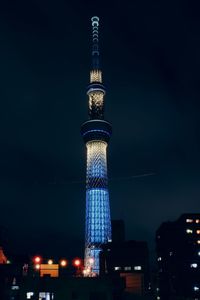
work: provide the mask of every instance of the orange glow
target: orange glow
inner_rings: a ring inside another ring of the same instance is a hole
[[[73,264],[75,267],[79,267],[81,264],[81,260],[77,258],[78,259],[74,259]]]
[[[83,270],[83,275],[85,276],[89,276],[90,272],[91,274],[91,269],[88,268]]]
[[[41,264],[40,271],[40,277],[42,277],[48,275],[51,277],[58,277],[59,275],[59,265],[57,264]]]
[[[35,256],[33,260],[34,262],[34,263],[38,264],[41,263],[41,259],[42,260],[40,256]]]
[[[200,221],[199,219],[196,219],[196,223],[199,223]]]
[[[67,266],[67,261],[63,259],[63,260],[60,261],[60,265],[63,267]]]
[[[196,233],[199,234],[200,234],[200,230],[197,230]]]

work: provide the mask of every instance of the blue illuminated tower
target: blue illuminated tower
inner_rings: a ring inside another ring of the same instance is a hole
[[[111,124],[104,120],[104,97],[106,92],[103,84],[102,83],[102,74],[99,62],[99,37],[98,33],[99,23],[99,18],[95,16],[91,18],[92,24],[92,67],[90,73],[90,83],[87,89],[87,93],[89,100],[89,120],[82,125],[81,132],[86,145],[87,155],[86,186],[86,213],[85,236],[85,274],[90,276],[99,274],[99,252],[101,251],[102,245],[111,240],[111,224],[109,198],[107,168],[107,147],[112,131]]]

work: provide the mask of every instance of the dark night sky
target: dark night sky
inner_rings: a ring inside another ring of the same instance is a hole
[[[200,166],[200,123],[199,118],[200,102],[200,7],[192,1],[152,1],[144,0],[88,1],[74,0],[40,1],[1,1],[0,8],[0,36],[1,40],[0,55],[0,131],[0,190],[1,212],[0,225],[6,228],[8,249],[20,252],[34,251],[62,255],[81,255],[83,250],[85,198],[84,182],[85,178],[85,149],[80,133],[80,124],[87,119],[87,98],[85,92],[89,78],[90,60],[90,16],[95,15],[100,16],[100,36],[104,81],[107,87],[106,108],[106,118],[113,124],[113,136],[110,144],[108,158],[109,162],[110,192],[112,219],[124,218],[126,225],[127,238],[145,240],[149,241],[150,249],[154,249],[154,234],[161,222],[178,218],[183,212],[200,212],[199,170]],[[133,178],[135,175],[153,173],[153,175]]]

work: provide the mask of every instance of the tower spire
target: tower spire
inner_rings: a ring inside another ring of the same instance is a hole
[[[99,17],[95,16],[91,18],[92,24],[92,69],[94,70],[98,70],[99,68]]]

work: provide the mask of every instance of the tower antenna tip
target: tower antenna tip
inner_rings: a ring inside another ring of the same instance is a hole
[[[99,26],[99,17],[95,16],[94,15],[91,19],[92,23],[92,26]]]

